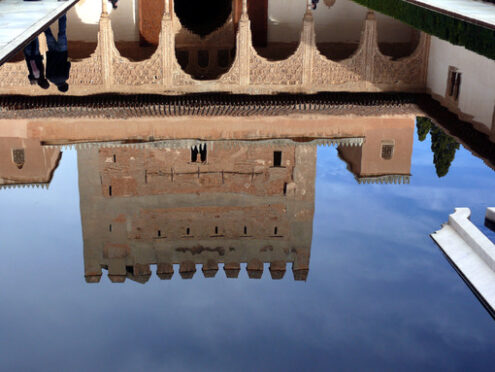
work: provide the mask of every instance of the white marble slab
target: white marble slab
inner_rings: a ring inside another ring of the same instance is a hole
[[[80,0],[59,1],[55,0],[28,1],[18,0],[0,0],[0,65],[11,57],[26,45],[27,41],[31,40],[34,36],[38,34]]]
[[[449,221],[440,230],[430,235],[433,239],[447,256],[459,272],[468,283],[475,290],[477,295],[488,308],[491,314],[495,315],[495,272],[494,268],[495,256],[495,245],[469,220],[470,212],[469,208],[456,208],[456,212],[449,216]]]
[[[405,0],[405,1],[434,10],[445,11],[445,12],[474,23],[482,24],[491,28],[495,28],[495,4],[481,1],[469,0]]]
[[[488,207],[486,213],[486,219],[494,223],[495,223],[495,207]]]

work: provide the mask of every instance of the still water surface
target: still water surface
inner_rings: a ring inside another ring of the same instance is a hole
[[[111,283],[105,273],[99,283],[85,283],[76,150],[65,150],[49,189],[5,189],[0,191],[0,233],[3,258],[0,262],[0,318],[1,370],[69,370],[73,371],[106,370],[130,371],[139,370],[328,370],[329,366],[336,370],[493,370],[495,359],[495,322],[450,265],[428,235],[441,227],[456,206],[471,207],[473,221],[481,228],[486,205],[494,202],[495,179],[493,171],[462,147],[457,152],[448,174],[440,179],[435,175],[429,137],[424,142],[414,141],[410,184],[359,185],[339,157],[335,148],[319,147],[317,152],[315,209],[309,274],[306,281],[295,281],[289,268],[283,280],[271,280],[266,263],[261,280],[249,279],[244,266],[237,279],[227,279],[221,268],[215,278],[204,278],[199,268],[192,280],[183,280],[176,269],[172,280],[160,280],[154,273],[145,285],[127,279],[123,284]]]

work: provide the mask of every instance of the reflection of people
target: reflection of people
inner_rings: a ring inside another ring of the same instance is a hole
[[[44,70],[43,57],[40,53],[39,48],[39,42],[37,37],[29,45],[24,48],[24,54],[26,62],[29,72],[28,79],[32,85],[37,84],[43,89],[47,89],[49,86],[49,84],[45,77]]]
[[[57,86],[58,90],[65,93],[68,89],[67,79],[68,81],[71,64],[68,60],[68,55],[66,31],[67,18],[65,14],[58,19],[59,31],[58,29],[57,41],[54,37],[50,28],[45,29],[45,34],[47,41],[48,48],[46,74],[47,79]]]

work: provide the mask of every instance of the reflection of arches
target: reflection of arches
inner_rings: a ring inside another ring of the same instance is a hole
[[[410,56],[415,50],[419,44],[420,36],[420,32],[417,30],[393,18],[381,15],[377,15],[377,36],[378,46],[381,53],[394,59]]]
[[[255,36],[258,30],[256,25],[258,22],[260,10],[254,7],[256,2],[248,3],[249,16],[251,20],[252,42],[257,53],[261,56],[270,60],[284,60],[291,56],[297,49],[299,44],[302,28],[302,22],[306,8],[306,4],[304,1],[292,0],[270,0],[265,4],[267,16],[266,45],[259,42],[259,37]]]
[[[182,25],[195,34],[204,37],[210,34],[217,29],[224,25],[232,11],[232,0],[211,0],[207,1],[203,0],[174,0],[175,12]]]
[[[121,55],[132,61],[142,61],[150,58],[157,48],[157,42],[147,42],[140,39],[140,33],[139,24],[145,24],[149,28],[153,28],[153,32],[157,35],[160,33],[161,19],[163,12],[163,4],[147,1],[129,0],[131,1],[119,1],[118,6],[118,10],[114,11],[110,14],[110,18],[116,47]]]
[[[358,49],[364,24],[363,23],[366,17],[367,9],[348,0],[336,2],[332,7],[324,6],[320,6],[313,12],[313,16],[315,24],[315,39],[317,47],[321,53],[325,57],[334,61],[338,61],[346,59],[352,56]]]
[[[72,61],[77,61],[91,56],[96,49],[100,18],[102,9],[102,0],[80,0],[67,14],[67,27],[68,49],[69,56]],[[56,30],[57,22],[54,22],[52,30]]]
[[[208,80],[215,79],[228,71],[234,61],[235,55],[235,42],[236,42],[233,17],[233,11],[230,12],[226,19],[222,16],[224,23],[217,27],[215,24],[215,30],[207,35],[199,35],[214,27],[214,23],[202,24],[201,23],[196,24],[192,23],[193,17],[185,18],[189,23],[189,27],[185,27],[182,23],[184,19],[184,13],[182,17],[177,14],[178,10],[176,7],[175,12],[179,21],[179,29],[175,36],[175,51],[177,60],[182,69],[194,78],[200,80]],[[232,4],[230,0],[228,7],[224,0],[212,3],[216,6],[223,6],[232,11]],[[184,7],[184,0],[176,0],[175,4],[180,4]],[[195,29],[198,33],[193,32],[191,29]],[[179,13],[185,11],[183,8]],[[219,20],[217,17],[215,22]]]

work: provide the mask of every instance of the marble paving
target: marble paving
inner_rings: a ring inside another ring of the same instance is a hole
[[[442,13],[447,13],[470,22],[482,25],[489,28],[495,29],[495,4],[480,1],[466,0],[404,0],[406,1],[429,9],[436,10]]]
[[[33,37],[37,35],[49,25],[80,0],[73,0],[62,1],[52,0],[30,1],[16,0],[0,0],[0,65],[6,61],[25,46]]]

